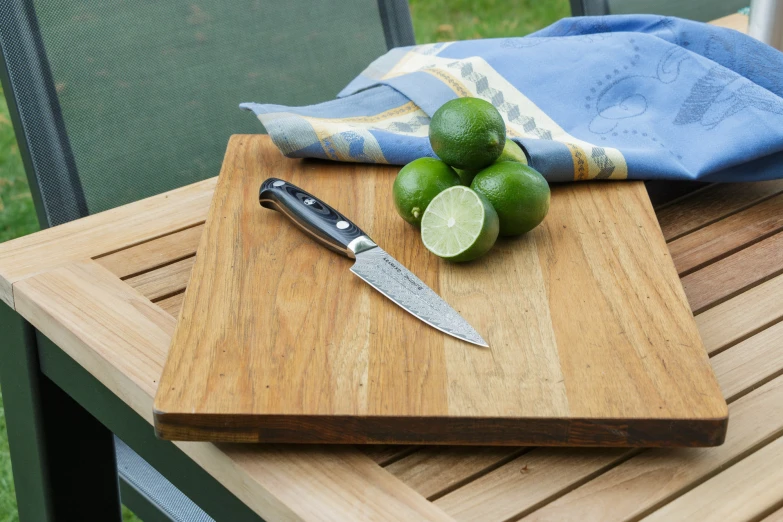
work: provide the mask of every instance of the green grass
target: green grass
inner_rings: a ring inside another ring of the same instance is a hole
[[[38,226],[32,199],[29,190],[8,112],[8,108],[4,97],[0,97],[0,242],[36,231]]]
[[[525,35],[570,14],[568,0],[518,0],[513,2],[494,0],[409,0],[418,43],[424,43],[454,40]],[[39,229],[32,200],[10,120],[7,105],[0,89],[0,242],[31,233]],[[2,400],[0,395],[0,522],[18,522],[16,502]],[[140,520],[123,507],[123,520],[129,522]]]
[[[15,492],[11,467],[9,448],[6,432],[6,423],[2,401],[0,398],[0,521],[5,522],[16,521],[16,509]]]
[[[483,38],[518,36],[524,35],[546,26],[563,17],[570,16],[569,0],[518,0],[514,1],[502,0],[409,0],[417,43]]]

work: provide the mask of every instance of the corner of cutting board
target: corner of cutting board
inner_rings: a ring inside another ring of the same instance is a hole
[[[253,140],[257,140],[264,141],[270,139],[268,135],[246,134],[232,134],[229,138],[227,148],[227,157],[230,150],[235,147],[240,147],[244,145],[248,142]]]
[[[727,414],[726,416],[717,418],[706,418],[696,421],[697,425],[701,428],[701,436],[698,441],[694,441],[693,447],[714,447],[722,445],[725,441],[727,433],[729,419]]]
[[[715,428],[713,438],[714,446],[718,446],[722,445],[725,441],[727,433],[729,417],[727,412],[726,416],[715,420]]]
[[[153,423],[156,437],[163,440],[172,440],[171,438],[173,426],[169,426],[166,419],[168,413],[157,408],[157,398],[153,408]]]
[[[712,427],[712,435],[711,439],[714,443],[711,446],[718,446],[723,444],[727,434],[729,419],[729,414],[728,403],[724,400],[721,405],[721,410],[717,417],[710,419],[705,419],[705,422],[709,423]]]
[[[237,141],[241,141],[243,138],[247,136],[248,135],[242,134],[232,134],[229,138],[228,145],[230,146],[236,143]]]

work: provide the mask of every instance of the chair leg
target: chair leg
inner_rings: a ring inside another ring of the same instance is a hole
[[[3,334],[0,344],[0,375],[20,522],[34,522],[99,520],[108,522],[121,521],[121,513],[118,480],[112,433],[40,372],[34,329],[6,304],[0,304],[0,330]]]

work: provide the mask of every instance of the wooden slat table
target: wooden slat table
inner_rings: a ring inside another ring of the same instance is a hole
[[[783,504],[783,439],[778,438],[783,432],[783,257],[763,246],[783,239],[783,222],[776,206],[783,195],[783,180],[744,186],[713,185],[657,210],[660,222],[692,303],[698,303],[697,321],[722,390],[731,407],[727,443],[715,449],[666,450],[414,447],[343,447],[215,446],[204,443],[183,443],[178,446],[261,515],[268,518],[339,519],[395,518],[402,519],[508,520],[528,516],[535,520],[623,520],[648,515],[665,519],[709,515],[721,520],[755,518]],[[3,299],[146,419],[151,421],[152,403],[215,181],[210,180],[1,245],[0,268]]]
[[[182,450],[258,514],[269,520],[462,520],[466,521],[549,520],[783,520],[783,259],[782,180],[754,184],[712,185],[656,210],[657,216],[682,280],[731,414],[726,444],[716,448],[670,450],[370,446],[299,447],[271,445],[214,445],[206,443],[177,443]],[[154,396],[214,186],[213,179],[0,245],[0,297],[150,423]]]

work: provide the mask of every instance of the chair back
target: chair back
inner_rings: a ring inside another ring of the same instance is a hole
[[[698,21],[707,22],[736,12],[740,9],[748,6],[749,0],[571,0],[572,12],[574,16],[617,14],[655,14],[679,17]]]
[[[239,102],[250,101],[304,106],[331,98],[368,64],[391,47],[415,43],[406,0],[285,0],[168,0],[164,1],[142,0],[3,0],[0,4],[0,75],[42,227],[54,225],[217,175],[230,134],[257,133],[263,129],[250,113],[238,110]]]

